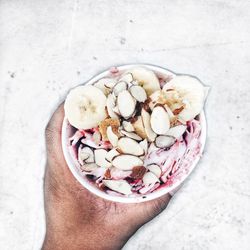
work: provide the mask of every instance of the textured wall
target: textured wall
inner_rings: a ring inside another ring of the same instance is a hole
[[[42,191],[45,157],[43,130],[54,108],[65,96],[69,88],[84,82],[97,73],[113,65],[142,62],[160,65],[177,72],[195,75],[211,88],[206,108],[208,124],[208,138],[204,156],[198,167],[173,200],[167,210],[154,220],[142,228],[125,246],[125,250],[140,249],[180,250],[185,249],[197,250],[212,249],[249,249],[250,227],[250,178],[249,159],[250,87],[249,80],[250,58],[250,38],[249,33],[250,13],[250,2],[245,0],[217,0],[213,1],[197,0],[182,1],[158,0],[111,1],[71,0],[0,0],[0,249],[9,250],[39,249],[43,240],[44,230],[43,197]]]

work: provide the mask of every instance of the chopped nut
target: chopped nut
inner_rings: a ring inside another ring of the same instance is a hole
[[[133,155],[127,154],[123,154],[116,156],[112,161],[112,165],[117,168],[121,170],[125,170],[125,171],[134,169],[132,168],[136,166],[141,166],[143,165],[143,161],[138,157]]]
[[[111,176],[110,169],[107,169],[104,175],[105,179],[111,179]]]
[[[147,138],[147,134],[146,134],[144,126],[142,121],[142,117],[141,116],[137,116],[139,117],[135,117],[137,118],[131,121],[131,122],[135,130],[135,133],[140,136],[140,137],[144,139]]]
[[[142,179],[142,178],[146,172],[148,170],[143,166],[137,166],[133,167],[132,171],[131,178],[136,179]]]
[[[173,114],[176,115],[178,115],[184,108],[184,106],[181,106],[181,107],[174,110],[173,109]]]
[[[144,108],[147,112],[151,110],[150,109],[149,105],[151,101],[150,97],[146,99],[142,106],[142,108]]]
[[[99,125],[99,130],[102,136],[102,138],[105,142],[106,141],[108,140],[107,133],[107,127],[110,126],[112,127],[112,131],[119,137],[120,137],[120,135],[118,131],[119,125],[120,127],[120,123],[119,119],[115,119],[110,118],[103,120]]]

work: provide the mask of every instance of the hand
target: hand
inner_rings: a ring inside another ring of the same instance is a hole
[[[52,117],[46,129],[47,162],[46,166],[44,192],[45,200],[46,228],[46,234],[43,246],[43,250],[54,249],[52,250],[63,249],[109,249],[120,249],[136,231],[136,230],[159,214],[167,205],[171,197],[169,194],[152,201],[132,204],[115,203],[98,197],[87,190],[76,180],[70,171],[64,158],[61,145],[61,130],[64,113],[63,105],[61,104]]]

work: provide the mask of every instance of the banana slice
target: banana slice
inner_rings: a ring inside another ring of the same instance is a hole
[[[131,73],[133,77],[133,79],[137,81],[139,84],[139,85],[143,87],[148,95],[149,95],[156,91],[156,90],[160,90],[160,84],[158,79],[154,72],[145,68],[141,67],[137,67],[139,68],[135,68],[128,71],[127,73]]]
[[[184,121],[188,121],[191,120],[202,111],[203,106],[206,96],[206,89],[198,79],[188,76],[184,75],[180,75],[175,77],[163,87],[164,92],[165,91],[173,89],[174,90],[179,94],[179,98],[181,99],[184,104],[184,107],[178,115],[179,118]]]
[[[71,90],[68,95],[64,104],[65,114],[71,125],[79,129],[89,129],[95,127],[103,120],[108,116],[105,109],[106,103],[106,97],[102,91],[98,88],[90,85],[85,86],[79,86]]]

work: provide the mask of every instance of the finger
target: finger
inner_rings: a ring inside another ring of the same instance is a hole
[[[166,194],[156,199],[150,201],[139,203],[137,205],[137,209],[134,209],[133,208],[131,218],[132,216],[132,221],[134,222],[136,227],[138,228],[145,224],[146,223],[151,220],[156,216],[162,212],[167,206],[171,198],[171,196],[170,194]]]
[[[67,165],[66,161],[64,157],[61,138],[62,138],[62,126],[64,118],[64,102],[59,105],[59,106],[53,114],[46,128],[46,144],[47,154],[46,175],[46,179],[50,178],[49,180],[50,186],[57,187],[57,188],[67,184],[71,187],[73,187],[77,181],[73,176]]]
[[[46,144],[48,152],[49,153],[53,152],[54,153],[58,153],[59,149],[61,152],[61,139],[62,125],[64,117],[64,111],[63,104],[65,103],[61,103],[54,113],[51,118],[46,128],[45,135],[46,133]]]
[[[149,207],[149,211],[148,211],[151,216],[154,217],[163,211],[167,206],[172,197],[169,193],[166,194],[154,200],[150,201],[149,201],[148,205]]]
[[[155,212],[159,212],[159,213],[163,211],[167,206],[172,197],[169,193],[168,193],[164,195],[153,201],[157,204],[156,207],[157,209],[158,207],[158,211]]]

